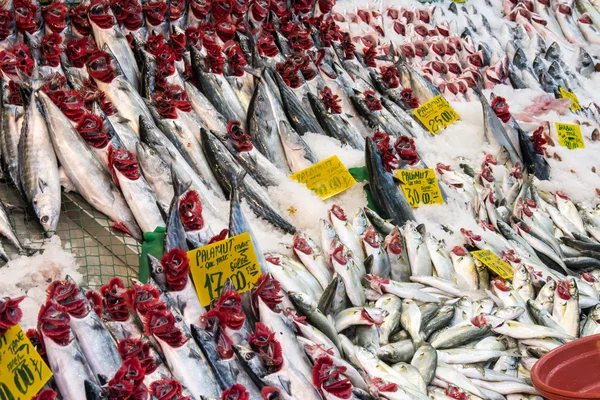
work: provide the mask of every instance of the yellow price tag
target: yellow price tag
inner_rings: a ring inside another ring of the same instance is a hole
[[[318,195],[321,199],[325,200],[338,194],[352,187],[356,182],[352,176],[336,154],[301,171],[290,176],[290,178],[304,184]]]
[[[573,111],[577,111],[581,110],[581,107],[578,100],[577,96],[573,93],[562,88],[562,87],[558,87],[562,98],[568,98],[572,100],[572,104],[570,108]]]
[[[479,250],[477,251],[472,251],[471,254],[477,259],[501,277],[505,279],[513,278],[513,270],[511,266],[503,260],[490,250]]]
[[[19,325],[16,325],[7,331],[4,335],[0,336],[0,399],[29,400],[39,392],[40,390],[52,376],[51,371]]]
[[[454,122],[460,119],[459,115],[455,111],[441,95],[439,95],[412,111],[414,114],[421,123],[434,135],[438,133]]]
[[[211,301],[219,296],[227,279],[231,278],[234,287],[240,294],[254,287],[261,274],[261,270],[249,232],[245,233],[187,252],[190,263],[190,270],[201,305],[205,307],[209,305]]]
[[[467,1],[465,0],[451,0],[455,3],[464,3]]]
[[[585,147],[581,130],[580,126],[576,124],[571,124],[556,122],[555,125],[559,140],[560,145],[569,149],[583,148]]]
[[[407,200],[412,208],[417,208],[421,205],[438,204],[444,204],[444,202],[435,172],[431,167],[427,169],[407,170],[397,170],[398,179],[402,182],[401,187]]]

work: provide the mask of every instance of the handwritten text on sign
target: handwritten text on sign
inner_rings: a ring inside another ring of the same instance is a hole
[[[513,278],[513,271],[512,267],[500,258],[494,253],[490,250],[480,250],[478,251],[472,251],[471,254],[481,262],[501,277],[505,279]]]
[[[0,399],[13,400],[29,400],[38,393],[38,392],[52,376],[52,372],[43,360],[19,325],[16,325],[8,330],[4,335],[0,336]]]
[[[291,175],[292,179],[304,184],[318,195],[321,199],[325,200],[346,190],[353,186],[356,182],[352,176],[336,154],[301,171]]]
[[[260,267],[254,249],[250,234],[247,232],[242,234],[187,252],[190,263],[192,276],[201,305],[205,307],[209,305],[211,301],[219,296],[227,279],[231,278],[234,287],[240,293],[247,291],[253,287],[261,275]]]
[[[413,111],[414,114],[423,125],[434,135],[438,133],[454,122],[460,119],[459,115],[454,110],[445,99],[440,94],[431,100],[425,103]]]
[[[581,106],[580,105],[577,97],[575,94],[560,87],[559,90],[562,98],[568,98],[572,100],[572,104],[569,108],[573,111],[577,111],[581,110]]]
[[[409,203],[412,208],[417,208],[422,204],[443,204],[444,202],[434,170],[430,168],[428,169],[406,170],[398,170],[398,177],[402,183],[401,187]]]
[[[580,126],[576,124],[571,124],[556,122],[555,125],[559,140],[560,145],[569,149],[583,148],[585,147],[581,130]]]

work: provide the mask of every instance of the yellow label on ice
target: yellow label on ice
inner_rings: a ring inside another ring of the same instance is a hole
[[[576,124],[572,124],[556,122],[555,125],[559,140],[561,146],[569,148],[570,150],[578,148],[585,148],[580,126]]]
[[[501,277],[505,279],[513,278],[513,271],[512,267],[500,258],[494,253],[490,250],[480,250],[478,251],[472,251],[471,254],[477,259]]]
[[[573,111],[577,111],[581,110],[581,107],[578,100],[577,96],[573,93],[562,88],[562,87],[558,87],[562,98],[568,98],[572,100],[572,104],[570,108]]]
[[[194,283],[201,304],[204,308],[209,305],[211,301],[219,296],[227,279],[231,278],[234,287],[240,293],[250,290],[255,285],[261,274],[261,269],[253,245],[250,234],[246,232],[236,236],[187,252],[190,264],[190,269]]]
[[[320,198],[324,200],[334,196],[352,187],[356,182],[352,176],[336,154],[301,171],[290,176],[290,178],[304,184],[310,189],[316,193]]]
[[[464,3],[467,1],[465,0],[451,0],[455,3]]]
[[[19,325],[16,325],[8,330],[5,334],[0,336],[0,399],[29,400],[36,395],[51,377],[52,373],[51,371]]]
[[[407,170],[397,170],[398,177],[401,182],[401,187],[407,200],[412,208],[417,208],[421,205],[438,204],[444,204],[444,202],[435,172],[431,167],[427,169]]]
[[[441,95],[439,95],[412,111],[414,114],[425,127],[434,135],[438,133],[454,122],[460,119],[459,115],[455,111]]]

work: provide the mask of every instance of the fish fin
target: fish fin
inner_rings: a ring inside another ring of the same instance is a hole
[[[282,388],[290,395],[292,395],[291,390],[291,382],[280,375],[277,376],[279,377],[277,377],[280,383]]]
[[[41,191],[43,193],[45,189],[48,185],[45,181],[40,178],[38,178],[38,187]]]

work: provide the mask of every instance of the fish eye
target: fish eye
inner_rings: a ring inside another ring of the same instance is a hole
[[[49,217],[47,216],[42,216],[41,221],[41,223],[45,224],[46,223],[49,221]]]
[[[164,268],[161,266],[163,265],[156,267],[156,272],[160,274],[162,274],[164,272]]]

